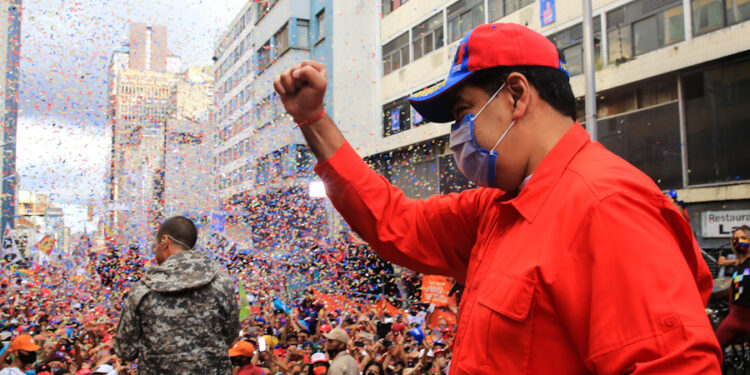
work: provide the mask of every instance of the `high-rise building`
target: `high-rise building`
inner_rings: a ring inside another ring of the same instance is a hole
[[[375,58],[379,18],[373,2],[355,2],[343,0],[301,1],[283,0],[247,3],[219,41],[216,48],[216,77],[217,109],[215,120],[220,144],[216,156],[220,168],[218,180],[219,190],[225,211],[231,213],[226,228],[233,240],[262,249],[283,249],[297,245],[298,240],[330,234],[332,229],[325,201],[310,196],[309,187],[314,178],[312,172],[313,159],[294,123],[286,114],[278,96],[273,90],[272,81],[284,70],[306,59],[313,59],[326,65],[329,88],[324,99],[327,113],[339,123],[352,144],[360,151],[376,137],[368,131],[377,120],[377,114],[371,111],[377,104],[376,69],[379,63]]]
[[[181,76],[175,91],[175,115],[168,119],[167,124],[168,134],[166,142],[166,170],[164,191],[165,217],[180,215],[191,217],[204,224],[209,213],[216,210],[218,203],[218,196],[214,183],[215,168],[213,162],[213,154],[216,148],[215,135],[211,127],[210,109],[213,107],[214,75],[212,66],[194,66],[187,69]]]
[[[21,0],[0,0],[0,71],[2,75],[0,79],[0,98],[2,98],[2,127],[0,127],[0,150],[2,150],[0,169],[2,178],[0,199],[2,199],[0,219],[0,226],[4,229],[6,225],[13,226],[16,200],[16,188],[18,184],[15,167],[17,118],[18,114],[19,84],[19,70],[21,39]]]
[[[166,42],[166,29],[160,26],[148,27],[142,24],[132,24],[128,44],[116,49],[113,53],[109,69],[109,103],[108,118],[112,131],[112,140],[108,186],[109,204],[107,215],[108,232],[117,245],[131,244],[146,245],[151,238],[156,225],[175,207],[181,207],[186,212],[196,212],[191,203],[204,203],[200,200],[189,202],[180,193],[191,189],[173,190],[172,187],[185,185],[184,176],[200,177],[191,165],[181,163],[200,159],[201,155],[191,155],[190,152],[204,152],[201,148],[187,148],[183,145],[201,145],[204,140],[202,134],[209,130],[207,112],[212,102],[212,76],[203,68],[191,68],[182,73],[176,73],[180,68],[179,58],[168,53]],[[189,120],[196,123],[188,127],[183,123]],[[205,175],[204,179],[210,183],[212,177]],[[179,155],[179,160],[170,157]]]
[[[598,141],[649,175],[665,192],[674,189],[687,206],[694,231],[701,247],[710,248],[726,243],[730,228],[748,222],[750,215],[750,160],[744,151],[750,137],[750,112],[745,110],[750,104],[750,41],[750,0],[604,0],[593,3],[593,26],[598,118]],[[368,131],[377,133],[378,141],[367,144],[363,152],[378,170],[410,197],[421,197],[463,189],[470,185],[455,167],[448,145],[449,124],[426,123],[408,104],[408,95],[441,82],[445,77],[459,40],[476,25],[489,22],[513,22],[523,24],[546,35],[564,53],[574,94],[578,97],[578,120],[584,123],[584,89],[581,3],[577,0],[540,1],[526,0],[409,0],[384,0],[380,25],[381,87],[379,95],[381,121]]]

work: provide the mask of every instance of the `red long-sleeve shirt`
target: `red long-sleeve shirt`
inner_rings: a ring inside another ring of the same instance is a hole
[[[517,195],[486,187],[422,200],[410,199],[367,166],[348,144],[344,144],[332,157],[314,168],[325,184],[328,195],[344,218],[384,259],[425,273],[451,276],[466,287],[460,306],[459,324],[451,366],[451,374],[681,374],[720,374],[721,351],[704,310],[713,282],[687,222],[647,176],[591,139],[578,123],[571,128],[542,161],[523,190]]]

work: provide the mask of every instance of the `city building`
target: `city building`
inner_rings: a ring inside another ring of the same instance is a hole
[[[302,239],[313,239],[332,234],[331,208],[326,202],[310,195],[313,161],[301,135],[285,111],[273,88],[272,81],[286,69],[306,59],[317,60],[326,66],[329,89],[326,93],[325,104],[328,115],[341,124],[342,130],[356,148],[361,149],[377,137],[369,131],[369,125],[377,121],[377,114],[370,110],[377,105],[376,60],[379,18],[373,2],[355,2],[340,0],[307,1],[272,0],[246,4],[217,43],[215,54],[217,109],[214,119],[220,145],[216,153],[216,161],[219,168],[218,184],[223,211],[227,213],[225,231],[233,240],[246,248],[278,250],[282,252],[300,244]]]
[[[167,120],[168,136],[166,142],[165,210],[165,217],[181,215],[196,219],[201,222],[206,222],[206,215],[217,208],[218,196],[214,183],[215,168],[213,162],[213,157],[216,147],[214,140],[215,134],[211,130],[210,110],[213,106],[214,76],[212,66],[195,66],[187,68],[176,85],[175,114]]]
[[[211,186],[212,176],[204,172],[211,169],[210,158],[203,160],[204,155],[210,155],[210,131],[208,111],[213,102],[212,74],[207,67],[192,67],[182,72],[180,59],[168,51],[166,28],[135,23],[131,25],[129,42],[113,51],[109,69],[109,97],[108,120],[112,130],[112,140],[108,186],[107,231],[115,245],[138,245],[145,249],[150,242],[158,223],[170,214],[196,215],[210,199],[204,197],[197,199],[194,188]]]
[[[18,190],[13,233],[20,253],[26,257],[32,256],[30,249],[41,242],[45,236],[55,240],[50,244],[57,252],[64,250],[63,246],[69,234],[70,229],[65,226],[63,210],[52,202],[47,194],[36,193],[24,190]]]
[[[750,221],[750,160],[744,151],[750,136],[750,112],[744,110],[750,103],[750,29],[750,0],[600,0],[592,2],[597,97],[598,141],[645,172],[666,192],[673,189],[687,206],[692,226],[699,243],[704,248],[717,248],[726,244],[732,227]],[[476,25],[489,22],[513,22],[525,25],[544,34],[564,52],[573,90],[579,102],[579,122],[584,123],[584,92],[581,2],[576,0],[544,1],[522,0],[417,0],[403,1],[382,1],[382,19],[380,23],[379,111],[383,117],[369,131],[377,134],[377,141],[366,143],[360,152],[377,170],[413,198],[460,190],[472,185],[457,171],[448,146],[449,124],[426,123],[408,104],[408,95],[441,82],[445,78],[458,41]]]
[[[0,129],[0,150],[2,150],[2,163],[0,163],[0,175],[2,179],[0,195],[2,213],[0,213],[0,227],[4,228],[8,225],[13,226],[16,200],[16,189],[18,185],[15,166],[16,152],[16,135],[18,111],[19,89],[19,70],[21,39],[21,14],[22,0],[0,0],[0,78],[0,94],[2,98],[2,125]]]

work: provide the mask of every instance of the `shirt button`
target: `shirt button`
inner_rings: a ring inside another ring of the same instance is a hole
[[[665,318],[665,325],[668,327],[672,327],[675,325],[675,321],[674,317],[670,317],[672,316]]]
[[[477,289],[479,285],[479,281],[474,281],[473,286],[472,284],[472,289]]]

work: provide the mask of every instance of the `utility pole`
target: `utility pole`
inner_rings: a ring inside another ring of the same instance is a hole
[[[585,92],[585,125],[590,134],[592,140],[597,142],[598,138],[597,130],[596,107],[595,72],[594,60],[593,39],[592,9],[591,0],[583,0],[583,38],[584,56]]]

